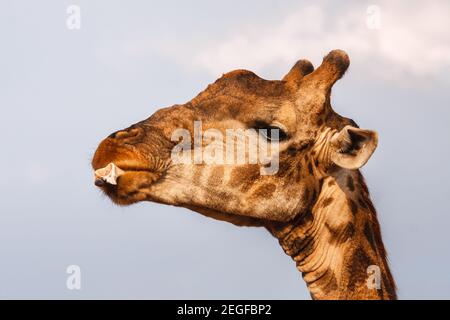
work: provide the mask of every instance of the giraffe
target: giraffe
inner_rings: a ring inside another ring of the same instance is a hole
[[[343,50],[333,50],[324,57],[320,66],[315,69],[309,60],[299,60],[281,80],[265,80],[248,70],[237,70],[226,73],[189,102],[161,109],[145,120],[113,133],[101,141],[93,157],[92,166],[95,172],[95,184],[118,205],[127,205],[142,201],[150,201],[187,208],[209,217],[239,226],[264,227],[277,239],[285,253],[293,259],[304,280],[313,299],[396,299],[396,287],[389,268],[375,209],[373,205],[364,179],[359,170],[370,158],[377,146],[377,132],[359,128],[354,121],[338,114],[332,109],[330,99],[332,85],[345,74],[350,62],[348,55]],[[274,174],[261,175],[262,163],[226,164],[212,164],[172,163],[171,153],[176,143],[172,138],[173,131],[180,127],[193,135],[195,121],[201,121],[204,130],[213,128],[221,132],[231,129],[276,129],[278,136],[258,135],[258,139],[278,146],[279,168]]]

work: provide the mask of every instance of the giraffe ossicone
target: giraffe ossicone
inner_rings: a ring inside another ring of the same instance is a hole
[[[116,204],[127,205],[142,201],[150,201],[187,208],[209,217],[239,226],[264,227],[278,240],[282,248],[294,261],[314,299],[396,299],[396,287],[387,262],[376,212],[359,168],[367,163],[378,144],[377,132],[359,128],[354,121],[335,112],[331,105],[331,91],[333,84],[343,76],[351,61],[343,50],[334,50],[325,56],[320,66],[316,70],[308,60],[299,60],[281,80],[265,80],[248,70],[236,70],[225,74],[188,102],[161,109],[148,118],[110,135],[99,144],[92,161],[97,186]],[[233,161],[218,161],[221,152],[227,152],[227,140],[217,136],[226,137],[227,131],[250,132],[252,139],[248,139],[240,150],[233,148]],[[262,174],[269,162],[255,159],[256,153],[264,144],[270,149],[276,147],[277,166],[273,174]],[[197,122],[201,122],[203,135],[200,140],[190,138],[178,145],[182,136],[172,137],[177,130],[195,138]],[[190,161],[173,161],[174,150],[188,157]],[[242,151],[244,161],[234,161],[239,155]],[[271,130],[277,130],[279,137],[271,136]]]

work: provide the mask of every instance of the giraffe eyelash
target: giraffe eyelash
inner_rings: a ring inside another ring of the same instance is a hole
[[[253,127],[267,140],[270,141],[283,141],[287,139],[288,139],[288,134],[281,128],[279,126],[268,124],[264,122],[259,122],[258,120]],[[278,130],[278,139],[273,139],[272,136],[272,130]]]
[[[275,126],[270,126],[263,128],[259,128],[259,131],[266,140],[271,141],[283,141],[287,139],[288,137],[286,132],[280,128]],[[278,138],[273,138],[272,135],[272,130],[278,130]]]

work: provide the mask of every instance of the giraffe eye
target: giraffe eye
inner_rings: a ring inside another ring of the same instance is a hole
[[[262,136],[269,141],[282,141],[287,139],[287,135],[285,131],[277,126],[273,126],[269,125],[262,128],[259,128],[259,131]]]

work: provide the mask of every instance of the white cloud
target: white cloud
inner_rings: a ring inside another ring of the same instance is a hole
[[[413,77],[428,77],[437,75],[445,67],[450,66],[450,39],[448,34],[450,29],[450,20],[447,16],[450,11],[450,1],[440,1],[413,3],[409,1],[397,2],[382,1],[377,3],[381,11],[381,28],[377,30],[369,29],[366,24],[368,16],[366,6],[354,5],[333,10],[326,6],[312,5],[301,6],[287,14],[283,20],[271,25],[259,23],[241,30],[237,25],[236,31],[224,39],[210,43],[194,52],[193,65],[203,68],[216,75],[237,68],[244,68],[258,71],[279,63],[291,64],[300,58],[310,58],[316,66],[320,63],[321,57],[329,51],[336,48],[343,49],[349,53],[353,65],[357,65],[373,75],[396,80],[398,75],[407,75]]]

